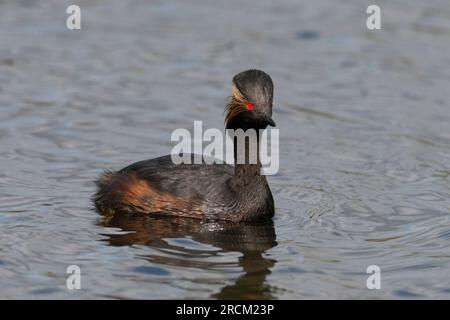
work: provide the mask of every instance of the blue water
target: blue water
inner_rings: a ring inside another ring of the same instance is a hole
[[[450,57],[450,8],[446,1],[382,1],[382,30],[368,31],[365,26],[367,1],[228,1],[224,2],[196,1],[79,1],[82,11],[82,30],[70,31],[65,28],[66,10],[71,1],[0,1],[0,223],[0,298],[51,299],[257,298],[268,299],[384,299],[450,298]],[[270,74],[275,82],[274,119],[280,130],[280,173],[268,178],[277,205],[273,224],[262,225],[206,223],[184,220],[120,217],[104,219],[93,208],[90,199],[95,190],[93,181],[104,168],[117,169],[136,161],[167,154],[171,151],[170,133],[176,128],[192,128],[194,120],[202,120],[205,127],[223,128],[223,111],[234,73],[256,66]],[[66,289],[66,267],[77,264],[81,269],[81,290]],[[381,269],[381,290],[366,289],[366,267],[377,264]]]

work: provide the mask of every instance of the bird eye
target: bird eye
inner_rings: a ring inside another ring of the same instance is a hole
[[[247,109],[249,110],[253,110],[254,107],[253,103],[247,103]]]

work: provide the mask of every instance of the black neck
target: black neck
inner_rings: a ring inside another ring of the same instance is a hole
[[[235,187],[242,188],[248,187],[256,184],[260,184],[266,181],[265,175],[261,175],[260,148],[260,143],[259,134],[257,131],[256,140],[256,146],[250,143],[250,139],[246,138],[245,141],[245,145],[241,143],[237,143],[237,138],[234,138],[234,151],[235,171],[233,179],[233,183]],[[253,157],[250,156],[252,153]]]

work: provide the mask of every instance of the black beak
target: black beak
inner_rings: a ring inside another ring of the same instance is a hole
[[[276,125],[276,123],[274,122],[272,118],[269,114],[263,113],[264,114],[260,114],[260,117],[269,125],[273,127],[277,126]]]
[[[273,127],[277,126],[276,125],[276,124],[271,117],[267,118],[266,120],[268,124],[269,125]]]

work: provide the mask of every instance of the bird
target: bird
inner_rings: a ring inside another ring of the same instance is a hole
[[[118,171],[104,171],[96,181],[97,189],[93,199],[96,208],[100,213],[121,214],[142,214],[160,216],[182,217],[209,220],[244,221],[255,221],[271,219],[275,212],[273,197],[265,175],[261,174],[261,163],[259,155],[260,132],[270,126],[277,126],[272,118],[272,111],[274,86],[271,77],[262,70],[250,69],[237,74],[232,78],[231,93],[225,109],[225,127],[227,131],[240,129],[244,132],[251,130],[256,131],[257,153],[256,161],[251,161],[249,154],[251,146],[249,138],[242,144],[238,143],[236,135],[233,139],[235,165],[231,165],[203,160],[200,164],[187,163],[175,164],[170,155],[142,161],[136,162]],[[188,158],[194,159],[197,155],[187,154]]]

